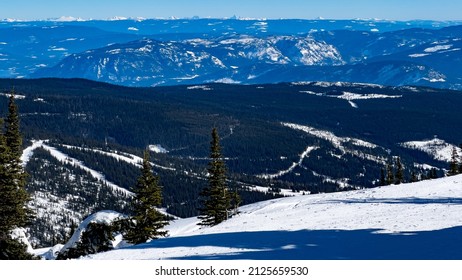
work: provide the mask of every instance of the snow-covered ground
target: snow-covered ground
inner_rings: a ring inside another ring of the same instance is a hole
[[[126,195],[131,196],[133,193],[107,180],[103,174],[88,167],[82,162],[76,159],[70,157],[66,154],[61,152],[57,149],[48,145],[46,140],[32,140],[32,145],[24,149],[21,159],[23,166],[26,166],[33,154],[34,150],[38,148],[42,148],[49,152],[53,157],[62,162],[65,162],[73,165],[87,172],[89,172],[92,177],[104,183],[115,191],[119,191],[126,194]]]
[[[319,148],[320,147],[314,147],[308,146],[302,154],[300,154],[300,157],[298,162],[293,162],[291,166],[288,169],[280,171],[274,174],[266,174],[258,175],[256,176],[262,178],[267,179],[273,179],[281,177],[293,171],[297,166],[301,166],[304,159],[313,151]]]
[[[330,142],[332,146],[338,149],[342,152],[342,155],[347,153],[362,159],[376,162],[380,164],[385,164],[385,159],[372,154],[366,153],[356,150],[349,149],[344,145],[348,143],[355,146],[370,149],[380,148],[384,150],[384,148],[377,145],[360,139],[348,137],[340,137],[329,131],[320,130],[312,127],[298,124],[290,123],[280,123],[284,126],[292,129],[301,131],[311,135],[318,138],[323,139]]]
[[[431,156],[436,160],[450,162],[451,158],[454,147],[459,155],[462,153],[462,149],[454,145],[448,143],[443,140],[436,138],[430,140],[416,141],[412,141],[401,143],[401,147],[402,146],[406,148],[419,150],[426,153]]]
[[[169,237],[90,256],[86,259],[181,259],[185,260],[194,259],[361,259],[462,259],[462,175],[409,184],[395,185],[378,188],[336,193],[309,195],[271,200],[241,207],[239,215],[215,227],[199,228],[197,218],[179,219],[168,225]]]
[[[361,94],[349,92],[345,92],[344,91],[342,95],[331,95],[324,93],[319,93],[311,91],[300,91],[300,93],[304,93],[318,96],[334,98],[343,99],[348,101],[350,105],[354,108],[359,108],[358,105],[352,100],[360,100],[381,99],[389,99],[402,98],[402,95],[395,95],[373,94]],[[320,85],[323,86],[322,82]]]

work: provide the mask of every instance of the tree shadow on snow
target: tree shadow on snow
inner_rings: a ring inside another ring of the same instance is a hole
[[[186,256],[172,259],[195,260],[205,259],[210,260],[220,259],[225,260],[248,259],[261,260],[337,260],[345,259],[362,260],[462,260],[462,226],[434,231],[398,233],[393,234],[385,233],[378,233],[375,229],[359,230],[316,230],[245,232],[227,233],[182,237],[174,237],[156,240],[136,246],[125,248],[125,250],[148,248],[198,247],[207,246],[234,248],[235,253]]]
[[[429,199],[423,198],[416,198],[410,197],[412,198],[376,198],[354,199],[332,200],[327,201],[330,203],[333,202],[349,204],[366,203],[394,204],[462,204],[462,198],[447,197],[433,198]]]

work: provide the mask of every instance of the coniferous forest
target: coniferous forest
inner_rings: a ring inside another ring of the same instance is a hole
[[[78,79],[0,80],[0,114],[6,118],[9,99],[6,94],[14,87],[18,106],[23,149],[30,146],[33,140],[44,140],[46,144],[91,169],[104,175],[105,180],[131,192],[141,173],[141,166],[116,158],[114,154],[142,158],[145,150],[151,145],[160,145],[167,153],[150,152],[150,160],[163,192],[161,206],[171,215],[182,217],[197,216],[201,207],[199,196],[208,183],[208,166],[210,159],[210,131],[215,126],[219,135],[223,160],[226,165],[228,189],[237,191],[244,204],[282,196],[292,192],[303,194],[340,191],[445,176],[448,163],[419,150],[406,148],[400,143],[438,138],[457,146],[462,138],[462,133],[458,128],[461,120],[456,107],[462,102],[462,93],[455,91],[408,87],[382,87],[348,84],[319,85],[315,83],[260,85],[235,85],[213,84],[196,87],[183,86],[150,88],[128,88]],[[110,209],[126,214],[132,214],[126,192],[115,190],[106,183],[69,160],[62,161],[53,156],[48,148],[36,148],[24,168],[29,175],[25,186],[32,199],[29,205],[38,213],[27,229],[33,244],[38,247],[54,245],[68,239],[75,226],[87,216],[99,210]],[[346,99],[338,98],[345,92],[353,92],[360,95],[379,94],[398,98],[369,99],[355,100],[357,107],[353,107]],[[293,124],[310,127],[304,131],[283,124]],[[56,206],[56,212],[50,211],[45,209],[45,204]],[[389,163],[393,178],[386,178]],[[358,139],[373,145],[358,144]],[[429,170],[423,164],[434,167]]]

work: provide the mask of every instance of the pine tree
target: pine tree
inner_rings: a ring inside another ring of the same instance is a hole
[[[6,143],[10,150],[11,154],[15,160],[19,160],[22,154],[22,137],[20,133],[20,123],[17,105],[15,103],[15,96],[13,91],[9,98],[9,102],[8,109],[9,113],[6,119],[5,126],[5,133]]]
[[[385,186],[386,184],[385,170],[382,167],[381,170],[380,177],[379,186]]]
[[[458,168],[459,166],[458,170],[459,174],[462,174],[462,154],[459,159],[459,164]],[[462,150],[462,144],[460,144],[459,148]]]
[[[412,170],[410,182],[418,182],[418,178],[415,172],[413,171]]]
[[[428,170],[426,175],[426,179],[437,179],[438,177],[438,173],[436,168],[431,168],[433,169]]]
[[[387,168],[386,173],[387,171],[386,178],[386,185],[390,185],[394,183],[394,180],[393,167],[392,163],[389,161],[386,168]]]
[[[403,168],[400,157],[397,157],[395,163],[396,167],[395,180],[395,184],[399,184],[403,183],[404,177],[403,172]]]
[[[226,183],[226,168],[221,153],[221,148],[219,142],[219,137],[216,128],[213,128],[212,133],[211,148],[210,146],[211,153],[208,171],[209,175],[208,179],[209,183],[207,187],[202,190],[201,195],[203,202],[203,207],[200,211],[200,217],[201,221],[198,225],[211,226],[216,225],[228,219],[229,216],[230,200]]]
[[[150,239],[156,239],[161,236],[165,236],[167,231],[162,230],[168,223],[166,216],[159,212],[156,208],[161,206],[162,200],[162,192],[161,188],[158,184],[159,178],[153,174],[149,160],[149,152],[145,150],[143,161],[142,174],[138,179],[134,189],[135,197],[133,198],[132,205],[134,216],[129,219],[128,228],[124,238],[131,243],[136,244],[143,243]]]
[[[458,160],[459,166],[459,174],[462,174],[462,155],[459,156],[459,162]],[[462,151],[462,144],[460,144],[459,147]]]
[[[458,155],[456,147],[453,147],[452,152],[450,164],[449,169],[449,171],[447,172],[447,176],[451,176],[456,175],[459,173],[458,159]]]
[[[232,212],[232,215],[234,215],[238,214],[238,208],[242,202],[242,200],[237,190],[237,188],[235,188],[233,192],[230,193],[230,204]]]
[[[22,153],[22,140],[19,129],[19,117],[17,107],[14,101],[14,94],[11,94],[9,105],[9,113],[6,120],[5,129],[5,133],[0,129],[0,243],[2,244],[0,254],[2,258],[17,259],[32,258],[32,256],[25,251],[26,247],[19,241],[11,238],[11,233],[13,229],[26,226],[32,218],[32,211],[28,208],[27,204],[30,200],[30,196],[25,189],[26,179],[26,174],[22,166],[20,157]],[[0,119],[0,128],[3,126],[3,119]]]

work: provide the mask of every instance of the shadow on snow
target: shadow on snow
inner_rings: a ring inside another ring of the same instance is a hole
[[[173,259],[195,260],[204,259],[210,260],[219,259],[231,260],[237,259],[274,260],[282,259],[315,260],[337,260],[342,259],[369,260],[448,260],[455,259],[462,260],[462,227],[455,227],[440,230],[399,233],[379,233],[375,229],[355,230],[311,230],[289,231],[241,232],[232,233],[210,234],[194,236],[165,238],[127,248],[121,250],[152,248],[163,249],[178,247],[196,247],[209,246],[233,248],[237,252],[225,254],[197,255],[174,258]]]
[[[342,203],[349,204],[366,203],[395,204],[458,204],[462,204],[462,198],[447,197],[433,198],[429,199],[425,198],[417,198],[412,197],[408,198],[373,198],[355,199],[333,200],[328,200],[327,203]]]

